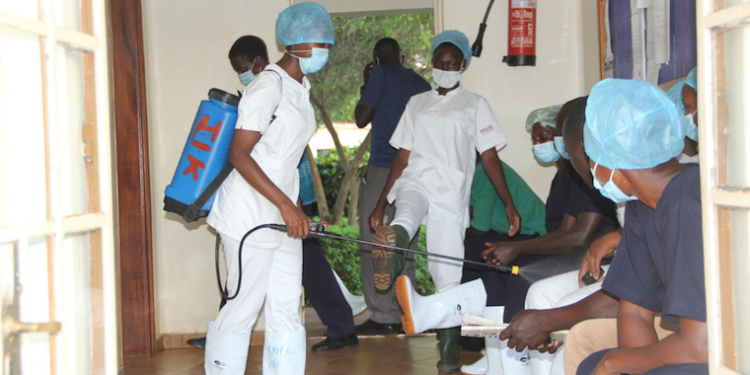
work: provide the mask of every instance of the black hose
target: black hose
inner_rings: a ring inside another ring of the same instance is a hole
[[[488,17],[495,0],[490,0],[482,23],[485,24],[487,23]]]
[[[272,228],[277,224],[263,224],[253,228],[246,233],[241,240],[238,251],[238,264],[239,270],[237,288],[233,296],[228,296],[228,290],[225,290],[222,286],[220,274],[219,257],[219,251],[220,237],[218,232],[215,247],[215,254],[216,272],[217,280],[220,292],[225,300],[233,300],[238,296],[242,281],[242,251],[246,238],[254,232],[260,229],[267,228]],[[286,231],[285,227],[284,231]]]
[[[468,260],[461,258],[440,254],[432,253],[386,245],[363,240],[349,238],[334,233],[326,232],[322,230],[311,230],[308,235],[312,237],[345,241],[368,245],[403,252],[439,258],[495,269],[501,272],[516,273],[515,266],[497,265]],[[218,285],[223,298],[227,300],[232,300],[236,298],[240,290],[242,279],[242,250],[247,237],[259,229],[268,228],[283,232],[287,232],[287,227],[282,224],[269,224],[261,224],[251,229],[242,237],[238,251],[238,256],[239,278],[236,291],[233,296],[228,296],[228,290],[226,291],[222,287],[219,263],[219,252],[220,236],[217,234],[215,250],[216,272]],[[320,223],[310,223],[311,227],[318,228],[323,228]]]

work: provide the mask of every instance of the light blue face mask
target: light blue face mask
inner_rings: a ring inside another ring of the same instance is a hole
[[[552,140],[547,142],[535,145],[532,148],[534,154],[538,161],[542,163],[550,163],[554,162],[559,159],[560,155],[555,148]]]
[[[302,73],[306,75],[320,71],[327,63],[329,59],[329,50],[325,48],[321,48],[313,47],[312,52],[310,57],[299,57],[291,53],[294,52],[306,52],[304,51],[291,51],[287,53],[298,58],[300,66]]]
[[[554,139],[554,145],[557,151],[560,155],[560,156],[566,160],[570,160],[570,155],[566,152],[564,142],[564,138],[561,136],[555,136]]]
[[[258,76],[251,71],[253,70],[249,70],[239,75],[239,79],[242,84],[246,86],[247,86],[254,81],[257,77]]]
[[[688,122],[687,131],[687,137],[692,140],[698,142],[698,128],[696,122],[695,124],[694,116],[696,112],[693,112],[695,113],[686,116],[687,122]]]
[[[595,172],[598,165],[596,163],[594,167],[591,171],[593,178],[593,185],[604,197],[609,199],[616,203],[623,203],[629,201],[638,200],[637,196],[629,196],[624,193],[613,181],[613,176],[615,171],[614,168],[611,172],[609,181],[603,186],[601,185],[596,177],[596,173]]]

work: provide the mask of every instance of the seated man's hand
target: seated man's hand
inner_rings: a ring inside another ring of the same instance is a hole
[[[602,237],[595,241],[589,248],[586,255],[582,261],[579,271],[578,280],[579,287],[584,287],[582,279],[585,275],[590,273],[594,280],[601,281],[600,267],[602,259],[613,256],[619,243],[619,232],[613,232]]]
[[[482,254],[482,258],[489,263],[500,265],[509,265],[519,256],[518,252],[515,248],[514,243],[510,242],[500,242],[492,243],[488,242],[484,245],[488,247]]]
[[[563,344],[563,342],[556,340],[554,340],[550,342],[551,343],[541,345],[535,349],[542,353],[548,352],[553,355]]]
[[[506,215],[508,219],[509,227],[508,236],[511,237],[515,236],[520,231],[521,227],[521,217],[515,206],[506,206]]]
[[[547,351],[554,353],[561,344],[552,343],[547,345],[546,343],[550,333],[545,327],[549,319],[547,315],[547,311],[537,310],[523,310],[514,316],[506,329],[500,335],[501,340],[509,339],[508,346],[516,349],[519,353],[526,348],[539,350],[543,352]]]

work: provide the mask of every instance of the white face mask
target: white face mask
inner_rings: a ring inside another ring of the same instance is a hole
[[[454,87],[459,83],[461,76],[461,71],[447,71],[433,68],[432,73],[433,78],[438,86],[445,89],[450,89]]]

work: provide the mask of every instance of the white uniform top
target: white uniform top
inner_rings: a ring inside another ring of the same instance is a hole
[[[469,223],[468,209],[476,158],[475,149],[481,153],[492,148],[498,150],[506,145],[506,140],[488,103],[483,97],[465,90],[460,86],[443,96],[439,95],[436,89],[413,96],[409,101],[390,141],[393,148],[410,150],[408,165],[395,183],[388,196],[389,202],[394,202],[400,191],[407,189],[418,189],[424,193],[430,204],[430,209],[456,218],[459,223],[468,227]]]
[[[238,119],[235,128],[260,132],[262,136],[254,148],[251,155],[271,181],[293,202],[297,202],[300,181],[297,168],[305,148],[316,129],[315,113],[309,98],[310,83],[305,76],[300,84],[277,65],[271,64],[265,68],[279,73],[263,72],[247,87],[239,104]],[[268,223],[284,223],[279,209],[250,185],[235,168],[220,187],[206,222],[218,232],[239,242],[247,231],[258,225]],[[284,233],[268,229],[262,229],[248,237],[245,243],[260,247],[278,247]],[[271,123],[272,114],[276,116],[275,120]]]

